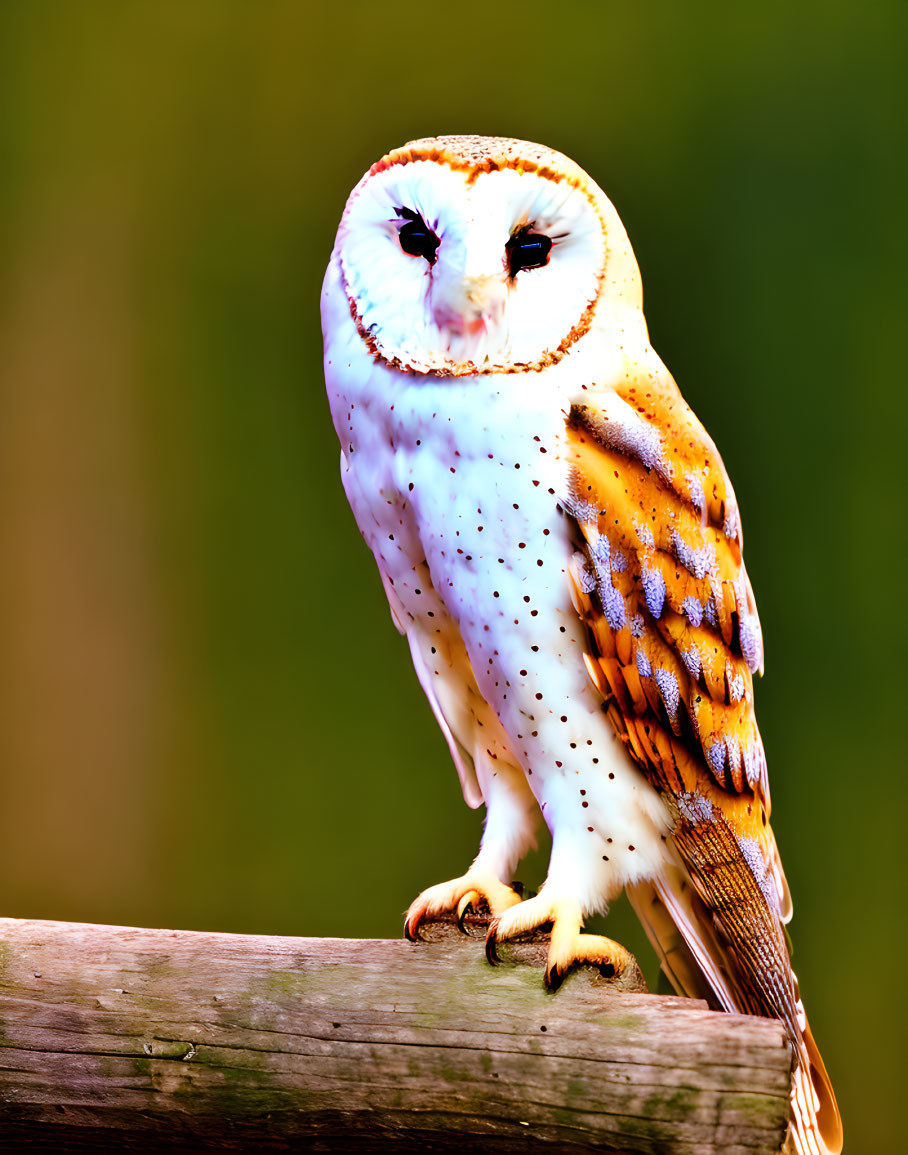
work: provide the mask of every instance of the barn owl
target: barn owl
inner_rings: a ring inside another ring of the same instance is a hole
[[[626,890],[674,988],[723,1009],[780,1018],[796,1054],[788,1148],[809,1155],[841,1150],[841,1125],[832,1089],[808,1026],[783,932],[792,906],[772,830],[766,762],[754,715],[752,675],[763,668],[761,630],[742,556],[738,505],[718,452],[649,342],[637,262],[615,208],[588,175],[563,155],[538,145],[499,138],[443,137],[410,142],[374,164],[348,198],[324,284],[322,303],[326,379],[347,498],[380,572],[394,622],[408,640],[416,673],[449,747],[469,806],[486,805],[480,851],[462,877],[423,890],[407,912],[406,933],[413,938],[423,922],[485,901],[493,915],[486,948],[551,925],[546,981],[553,988],[573,965],[586,963],[620,972],[630,956],[618,942],[582,932],[583,921]],[[538,894],[523,901],[508,883],[544,820],[553,838],[547,877]]]

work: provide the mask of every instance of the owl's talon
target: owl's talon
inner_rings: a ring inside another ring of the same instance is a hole
[[[497,950],[497,938],[499,919],[494,919],[490,925],[487,934],[485,942],[485,951],[487,960],[491,965],[495,966],[499,964],[501,960]]]
[[[418,896],[408,910],[404,926],[404,934],[411,942],[420,940],[419,928],[422,924],[453,915],[458,928],[466,934],[465,918],[471,908],[475,913],[480,903],[487,905],[493,919],[521,901],[513,888],[502,882],[490,872],[473,867],[460,878],[431,887]]]
[[[462,897],[458,905],[456,914],[458,929],[465,934],[469,933],[464,924],[464,920],[468,912],[472,911],[476,913],[474,905],[474,900],[480,901],[481,897],[475,890],[469,892]]]
[[[414,915],[412,918],[409,913],[404,925],[404,933],[407,940],[411,942],[416,942],[423,941],[419,931],[419,926],[421,919]]]
[[[564,980],[565,974],[559,970],[557,966],[547,966],[544,973],[544,984],[546,988],[553,993],[558,990]]]

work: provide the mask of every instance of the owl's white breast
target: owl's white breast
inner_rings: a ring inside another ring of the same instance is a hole
[[[342,444],[344,484],[360,529],[376,557],[398,625],[428,639],[454,628],[462,639],[481,695],[493,708],[554,832],[559,827],[587,840],[577,861],[564,866],[588,882],[587,906],[592,910],[630,879],[657,874],[663,859],[664,808],[615,736],[585,670],[585,633],[571,602],[567,570],[574,548],[558,499],[567,492],[563,439],[565,412],[584,375],[593,380],[590,345],[542,372],[447,378],[402,373],[376,361],[354,327],[335,269],[329,269],[323,302],[326,346],[326,372],[333,420]],[[561,839],[561,856],[571,856],[571,839]]]

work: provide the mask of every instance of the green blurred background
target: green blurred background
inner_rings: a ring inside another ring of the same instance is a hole
[[[343,497],[320,367],[319,285],[347,193],[372,160],[411,137],[458,131],[519,136],[552,144],[585,165],[616,202],[641,261],[652,339],[723,451],[743,508],[747,558],[764,624],[769,671],[757,699],[773,779],[774,822],[795,897],[796,963],[817,1035],[839,1092],[852,1152],[890,1152],[901,1146],[899,1059],[905,1050],[892,1016],[903,960],[905,770],[897,721],[905,716],[904,433],[906,5],[898,4],[463,3],[447,7],[257,3],[53,3],[4,0],[0,12],[0,881],[3,913],[21,916],[307,935],[396,936],[406,904],[423,885],[460,873],[476,848],[481,816],[468,810]],[[618,908],[611,932],[640,945],[627,910]],[[522,874],[538,884],[545,864],[538,855]]]

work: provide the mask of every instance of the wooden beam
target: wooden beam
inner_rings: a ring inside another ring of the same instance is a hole
[[[774,1021],[715,1013],[696,1001],[621,991],[596,973],[576,973],[553,996],[543,989],[538,942],[512,947],[509,961],[494,969],[485,962],[481,937],[435,927],[428,942],[282,938],[0,919],[0,1135],[8,1140],[68,1150],[98,1147],[195,1146],[377,1150],[417,1143],[421,1149],[495,1151],[550,1150],[749,1155],[779,1150],[786,1126],[791,1060],[781,1026]]]

